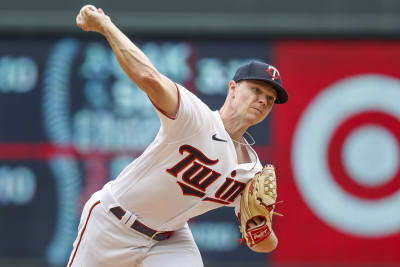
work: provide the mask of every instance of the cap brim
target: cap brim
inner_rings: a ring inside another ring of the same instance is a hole
[[[247,77],[245,78],[244,78],[236,80],[236,82],[238,82],[244,80],[256,80],[265,82],[273,86],[277,93],[277,97],[275,101],[276,104],[283,104],[287,102],[288,100],[288,95],[285,89],[279,84],[275,82],[270,80],[262,79],[254,77]]]
[[[275,101],[276,104],[283,104],[287,102],[288,100],[288,95],[284,88],[281,86],[275,83],[268,81],[267,82],[269,83],[274,87],[277,93],[277,97]]]

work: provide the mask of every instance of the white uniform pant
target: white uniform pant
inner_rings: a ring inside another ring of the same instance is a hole
[[[112,214],[106,211],[100,202],[99,191],[88,200],[83,210],[78,230],[78,234],[73,246],[72,252],[67,266],[70,267],[126,267],[185,267],[189,266],[196,267],[203,267],[201,256],[188,225],[176,231],[169,239],[161,241],[156,241],[132,229],[126,227]]]

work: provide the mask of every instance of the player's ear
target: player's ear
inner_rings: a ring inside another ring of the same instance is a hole
[[[235,98],[236,90],[238,83],[234,82],[236,81],[231,80],[229,83],[228,87],[229,85],[229,88],[228,95],[233,98]]]

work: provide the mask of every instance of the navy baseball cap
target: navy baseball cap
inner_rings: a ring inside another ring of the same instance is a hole
[[[242,80],[258,80],[266,82],[274,87],[277,93],[277,97],[274,103],[281,104],[288,102],[288,95],[286,91],[282,86],[281,76],[278,70],[274,66],[258,61],[252,61],[248,63],[239,67],[234,76],[233,79],[236,83]]]

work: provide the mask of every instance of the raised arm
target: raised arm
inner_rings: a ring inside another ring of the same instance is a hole
[[[121,67],[132,81],[138,85],[148,96],[156,107],[160,109],[169,116],[175,116],[178,109],[178,95],[176,85],[168,78],[159,72],[153,65],[147,57],[125,34],[121,32],[118,28],[104,12],[101,8],[97,8],[92,5],[84,5],[81,9],[76,19],[77,26],[86,31],[93,31],[98,32],[105,36],[113,51]]]

